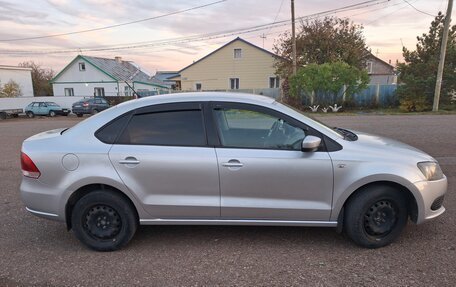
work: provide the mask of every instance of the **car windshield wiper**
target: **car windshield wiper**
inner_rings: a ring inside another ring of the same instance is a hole
[[[348,130],[342,128],[334,127],[333,129],[338,132],[342,135],[343,135],[344,139],[347,140],[352,141],[356,141],[358,138],[358,136],[354,133]]]

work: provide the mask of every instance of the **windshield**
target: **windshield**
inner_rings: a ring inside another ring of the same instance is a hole
[[[345,137],[341,132],[333,128],[318,120],[306,113],[293,107],[283,103],[275,102],[274,104],[282,105],[285,108],[298,113],[303,116],[304,116],[311,121],[317,126],[323,130],[327,132],[340,138],[344,139]]]

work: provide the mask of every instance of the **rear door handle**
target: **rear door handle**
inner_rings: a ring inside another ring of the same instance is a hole
[[[123,160],[121,160],[120,159],[119,164],[128,164],[135,165],[140,163],[140,161],[133,157],[128,157]]]
[[[237,168],[243,167],[243,164],[237,160],[230,160],[227,162],[222,163],[222,166],[225,167],[239,167]]]

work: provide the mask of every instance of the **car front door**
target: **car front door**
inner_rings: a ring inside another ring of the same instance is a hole
[[[136,195],[153,219],[161,218],[166,219],[178,218],[182,219],[203,218],[218,219],[220,215],[220,197],[218,172],[216,155],[214,147],[208,147],[202,107],[201,103],[179,103],[173,104],[157,105],[139,109],[134,113],[117,141],[110,150],[109,155],[111,161],[126,186]]]
[[[333,171],[330,157],[323,147],[314,152],[301,152],[301,145],[303,138],[307,135],[322,136],[317,132],[287,116],[263,107],[233,103],[215,103],[212,107],[213,118],[215,122],[220,141],[220,147],[216,147],[220,177],[221,203],[221,219],[279,220],[328,221],[330,216],[333,185]]]
[[[40,115],[47,115],[49,111],[49,109],[46,103],[42,102],[40,103],[39,104],[38,114]]]

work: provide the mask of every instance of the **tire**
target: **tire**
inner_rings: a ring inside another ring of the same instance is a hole
[[[393,187],[385,185],[374,185],[361,190],[348,201],[346,206],[344,220],[344,227],[347,234],[354,242],[361,246],[368,248],[377,248],[385,246],[397,239],[406,225],[408,220],[408,207],[405,194],[401,191]]]
[[[26,113],[27,117],[32,118],[34,117],[34,113],[30,111],[29,111]]]
[[[7,118],[7,114],[4,112],[0,112],[0,118],[1,120],[5,120]]]
[[[138,225],[138,219],[134,208],[125,198],[113,192],[107,191],[93,191],[82,197],[74,206],[71,217],[72,227],[76,237],[85,245],[90,248],[97,251],[112,251],[120,249],[124,246],[131,240],[135,233]]]
[[[56,112],[51,110],[49,113],[50,118],[51,117],[55,117],[56,116]]]
[[[97,109],[93,109],[91,112],[92,115],[94,115],[98,113],[99,111]]]
[[[84,115],[79,113],[75,115],[77,115],[77,117],[82,117]]]

